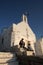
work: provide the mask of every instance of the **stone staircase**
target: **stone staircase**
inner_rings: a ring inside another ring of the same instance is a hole
[[[17,57],[16,57],[15,53],[5,52],[0,52],[0,65],[18,65]]]

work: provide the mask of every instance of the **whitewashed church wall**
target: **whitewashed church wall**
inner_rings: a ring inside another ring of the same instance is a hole
[[[42,40],[38,40],[35,44],[35,49],[36,55],[41,56],[39,55],[43,55],[42,52],[41,42],[40,41]]]
[[[23,38],[27,38],[27,41],[31,41],[31,45],[34,50],[34,44],[36,41],[36,37],[34,33],[32,31],[28,25],[25,25],[28,23],[23,22],[19,24],[18,25],[18,30],[20,30],[20,32]],[[27,45],[27,44],[26,43],[26,45]]]
[[[43,38],[41,38],[40,45],[41,45],[42,55],[43,53]]]

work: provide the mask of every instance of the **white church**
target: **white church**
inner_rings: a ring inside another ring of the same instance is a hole
[[[35,53],[35,50],[34,45],[36,41],[36,37],[34,33],[28,24],[27,16],[23,14],[22,19],[22,21],[17,24],[13,23],[9,28],[3,30],[2,37],[3,35],[3,43],[4,49],[10,49],[10,47],[18,45],[19,47],[19,43],[22,38],[23,38],[25,43],[25,47],[27,47],[28,42],[27,44],[28,40],[29,42],[30,43],[33,50]]]
[[[11,49],[11,47],[15,47],[17,44],[18,48],[21,48],[19,47],[19,43],[22,38],[25,43],[25,46],[27,49],[28,41],[31,46],[31,47],[33,51],[26,51],[27,54],[26,55],[28,56],[31,56],[31,55],[33,56],[33,52],[35,53],[35,55],[41,57],[43,56],[43,38],[41,38],[38,41],[36,41],[36,37],[35,34],[30,27],[28,23],[27,16],[23,14],[23,16],[22,16],[22,21],[17,24],[14,23],[8,28],[3,29],[3,32],[0,34],[0,50],[2,49],[3,50],[4,49],[4,50],[10,50]],[[15,53],[12,54],[11,52],[0,52],[0,64],[2,64],[3,65],[4,62],[4,65],[14,65],[15,64],[15,65],[18,65],[17,57],[16,56]],[[12,60],[13,62],[11,62]],[[9,61],[10,61],[10,62]],[[11,62],[11,63],[10,62]]]
[[[22,21],[16,24],[14,23],[9,27],[8,28],[4,28],[2,33],[0,35],[0,48],[1,52],[4,48],[4,50],[10,50],[11,48],[12,47],[17,45],[19,49],[19,43],[22,38],[23,38],[24,43],[25,41],[25,45],[26,49],[29,41],[29,43],[31,46],[31,47],[33,50],[36,56],[37,55],[38,56],[43,55],[43,38],[41,38],[38,40],[36,40],[36,36],[34,32],[32,30],[28,23],[28,21],[27,16],[23,14],[22,19]]]

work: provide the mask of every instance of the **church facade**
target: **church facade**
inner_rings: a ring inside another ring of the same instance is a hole
[[[32,48],[34,51],[35,53],[35,50],[34,45],[36,41],[36,37],[34,33],[30,27],[28,23],[27,16],[23,15],[23,20],[17,24],[13,23],[9,28],[3,30],[3,35],[2,33],[3,39],[3,43],[4,49],[10,49],[10,47],[18,45],[19,47],[19,43],[22,38],[23,38],[25,43],[25,46],[26,48],[29,40],[29,44],[30,43]]]

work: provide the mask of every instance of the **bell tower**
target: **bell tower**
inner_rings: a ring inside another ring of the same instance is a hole
[[[27,16],[23,14],[22,18],[24,23],[25,21],[27,24],[28,19],[27,21]]]

